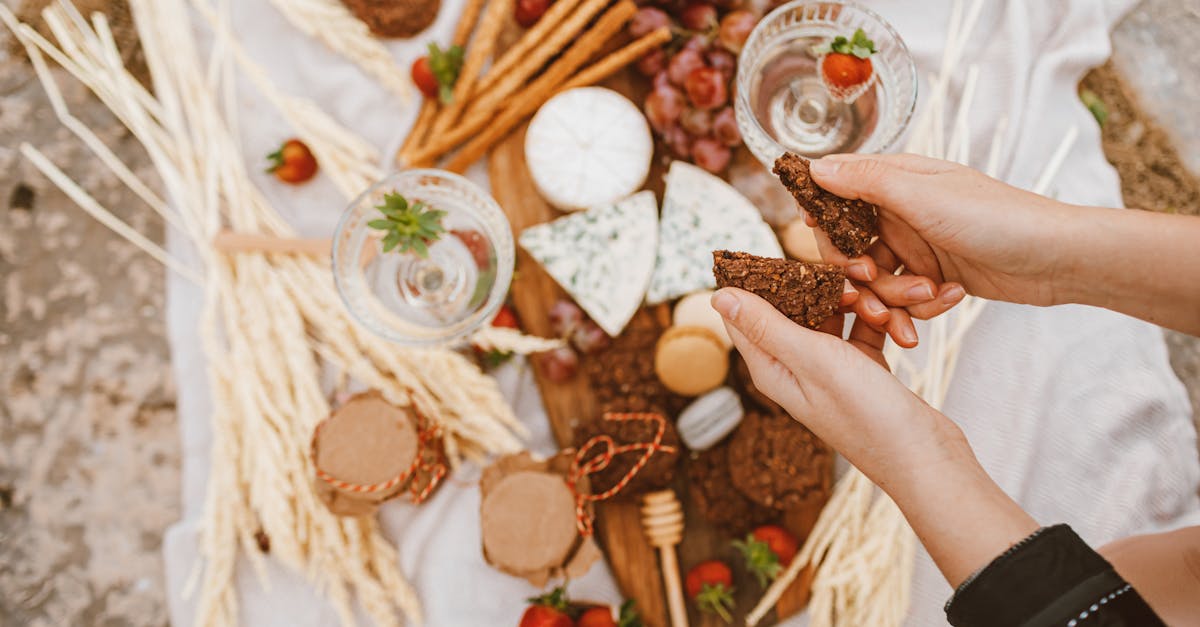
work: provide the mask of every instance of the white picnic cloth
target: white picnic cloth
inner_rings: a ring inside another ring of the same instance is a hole
[[[1068,522],[1088,541],[1097,544],[1133,533],[1200,523],[1200,468],[1188,402],[1169,365],[1161,332],[1153,326],[1102,310],[1074,306],[1043,309],[991,303],[966,340],[945,411],[963,427],[981,461],[1001,486],[1044,524]],[[1102,156],[1097,127],[1074,94],[1078,77],[1110,55],[1108,31],[1134,0],[1010,0],[987,2],[963,63],[978,63],[982,71],[971,119],[973,165],[980,168],[999,118],[1009,116],[1001,177],[1021,187],[1031,187],[1067,128],[1077,125],[1081,135],[1051,189],[1061,200],[1117,207],[1121,201],[1117,176]],[[423,507],[392,503],[383,510],[384,528],[399,548],[403,570],[419,591],[429,626],[515,625],[532,586],[487,567],[479,552],[477,471],[461,473]],[[416,100],[404,106],[351,64],[295,30],[264,0],[243,0],[233,4],[235,27],[252,58],[263,65],[284,92],[304,96],[382,149],[394,145],[414,117]],[[184,450],[183,515],[163,541],[172,624],[192,625],[193,605],[182,592],[198,561],[196,546],[209,462],[211,404],[197,329],[202,290],[173,275],[168,283],[168,324],[179,393],[178,407]],[[336,625],[333,609],[299,576],[273,564],[266,588],[244,567],[238,583],[242,624],[256,626]],[[866,2],[894,25],[913,51],[924,90],[939,67],[951,1],[874,0]],[[263,179],[264,193],[304,235],[330,233],[345,200],[326,181],[291,190]],[[270,148],[291,132],[275,111],[248,87],[240,90],[244,156],[254,171]],[[944,624],[942,606],[951,591],[923,550],[918,550],[909,625]],[[517,365],[501,371],[502,384],[522,420],[535,432],[530,448],[546,453],[553,449],[545,416],[531,380]],[[399,63],[406,67],[430,39],[447,40],[461,0],[444,0],[441,16],[426,35],[391,46]],[[619,598],[607,569],[600,565],[571,587],[575,597],[613,603]],[[179,237],[170,237],[171,251],[185,257],[191,253]]]

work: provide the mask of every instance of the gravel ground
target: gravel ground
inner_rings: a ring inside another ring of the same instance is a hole
[[[0,624],[57,625],[165,625],[160,548],[161,532],[178,516],[179,448],[163,316],[163,269],[88,217],[22,160],[15,148],[20,141],[32,141],[107,206],[155,239],[162,239],[162,222],[122,188],[55,122],[43,94],[25,63],[0,51],[0,443]],[[1126,179],[1129,204],[1164,210],[1197,210],[1195,181],[1178,163],[1200,171],[1200,118],[1189,104],[1200,100],[1200,49],[1190,45],[1191,34],[1200,30],[1200,10],[1194,0],[1148,0],[1116,30],[1114,67],[1130,81],[1123,87],[1109,70],[1089,82],[1116,114],[1106,130],[1106,148]],[[105,110],[72,81],[61,81],[73,110],[141,174],[151,172],[144,155]],[[1168,333],[1173,363],[1200,407],[1200,341]],[[1131,106],[1120,102],[1136,97],[1165,129],[1161,133]]]

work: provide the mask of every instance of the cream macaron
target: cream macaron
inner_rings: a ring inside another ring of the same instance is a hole
[[[711,298],[714,292],[710,290],[705,290],[687,295],[680,299],[674,308],[672,322],[673,326],[689,326],[702,327],[713,332],[727,349],[733,348],[733,343],[726,330],[722,317],[711,305]]]

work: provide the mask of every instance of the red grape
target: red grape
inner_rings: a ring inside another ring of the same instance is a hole
[[[520,26],[527,28],[535,24],[550,6],[552,0],[517,0],[514,9],[514,15],[515,19]]]
[[[737,66],[737,59],[733,54],[726,50],[718,48],[714,48],[706,53],[706,60],[710,66],[720,71],[723,78],[727,83],[731,82],[735,77]]]
[[[671,126],[662,132],[663,139],[667,146],[675,157],[679,159],[687,159],[691,157],[694,138],[679,126]]]
[[[697,35],[688,39],[682,48],[684,50],[690,50],[702,53],[709,47],[709,39],[701,35]]]
[[[727,94],[726,81],[719,70],[707,67],[700,67],[693,70],[687,75],[684,86],[689,99],[695,107],[703,109],[711,109],[724,105],[727,100]]]
[[[692,155],[696,165],[715,174],[721,173],[728,165],[732,154],[730,148],[711,138],[702,138],[695,141],[692,147]]]
[[[610,339],[608,335],[596,324],[589,320],[577,327],[571,337],[571,341],[577,350],[586,355],[594,353],[608,346]]]
[[[653,77],[666,68],[667,59],[665,51],[660,48],[651,50],[636,61],[636,69],[643,75],[647,77]]]
[[[676,85],[683,86],[691,72],[705,67],[705,61],[700,51],[684,47],[669,60],[667,70],[670,81]]]
[[[748,10],[735,10],[725,15],[721,20],[718,32],[718,40],[722,46],[735,53],[740,52],[757,22],[758,18]]]
[[[556,302],[548,312],[548,316],[552,331],[557,337],[567,337],[582,323],[584,315],[582,311],[573,301],[562,299]]]
[[[685,105],[683,93],[671,86],[655,87],[646,98],[644,105],[644,109],[651,126],[661,133],[677,121]]]
[[[644,6],[639,8],[627,26],[628,31],[633,37],[637,38],[646,35],[659,28],[673,24],[669,15],[660,9],[653,7]]]
[[[662,70],[655,74],[652,80],[652,86],[656,89],[660,89],[670,87],[671,83],[668,72],[666,70]]]
[[[713,123],[713,118],[711,112],[701,109],[689,108],[684,110],[679,119],[680,126],[688,133],[696,137],[702,137],[708,135],[712,129]]]
[[[679,16],[681,24],[686,28],[694,31],[707,32],[717,27],[718,19],[718,14],[715,6],[704,2],[693,2],[684,7]]]
[[[720,111],[714,116],[712,126],[714,138],[729,147],[734,147],[740,144],[742,140],[739,127],[738,128],[734,111],[732,107],[726,107]]]
[[[578,369],[578,357],[574,350],[569,347],[561,347],[547,352],[538,354],[537,360],[544,376],[552,382],[561,383],[571,380],[575,375]]]

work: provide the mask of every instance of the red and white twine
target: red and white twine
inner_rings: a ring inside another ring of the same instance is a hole
[[[577,525],[581,535],[587,537],[594,532],[592,516],[588,514],[587,507],[589,503],[610,499],[622,491],[645,466],[656,452],[675,453],[677,447],[662,444],[666,426],[666,419],[658,413],[605,413],[602,419],[613,421],[641,420],[654,422],[658,425],[653,441],[627,444],[618,446],[610,435],[603,434],[592,437],[577,452],[566,482],[575,495]],[[644,451],[638,460],[622,478],[609,489],[598,494],[580,493],[576,488],[579,481],[585,476],[599,472],[608,467],[614,456],[635,451]],[[585,459],[592,449],[601,444],[606,446],[604,452],[590,459]]]

